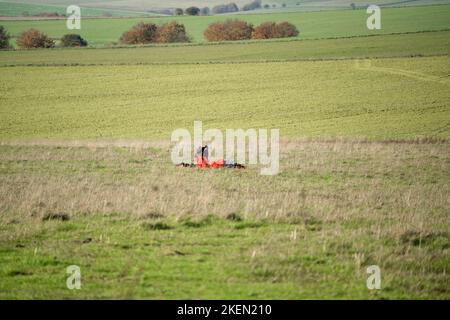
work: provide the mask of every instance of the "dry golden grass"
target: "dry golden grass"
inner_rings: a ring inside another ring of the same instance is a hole
[[[401,233],[412,228],[422,230],[448,229],[449,188],[450,184],[449,159],[450,145],[446,142],[425,143],[421,142],[313,141],[283,141],[281,148],[281,172],[275,177],[261,176],[257,167],[251,167],[243,171],[229,169],[211,170],[199,170],[192,168],[176,168],[170,161],[169,146],[163,141],[150,142],[136,141],[26,141],[27,146],[18,146],[16,142],[2,143],[0,155],[1,170],[0,181],[0,213],[9,215],[42,216],[50,212],[62,212],[72,215],[82,213],[105,213],[122,212],[138,217],[154,213],[166,216],[207,215],[212,213],[223,217],[234,212],[248,218],[289,219],[316,219],[326,222],[364,221],[370,228],[381,233],[390,232]]]

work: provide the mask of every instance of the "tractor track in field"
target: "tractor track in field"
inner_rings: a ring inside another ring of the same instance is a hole
[[[358,70],[379,72],[398,75],[407,77],[422,81],[435,82],[443,84],[450,85],[450,77],[446,78],[440,77],[418,72],[410,71],[402,69],[395,68],[379,67],[373,65],[371,60],[367,59],[363,60],[355,60],[355,68]]]

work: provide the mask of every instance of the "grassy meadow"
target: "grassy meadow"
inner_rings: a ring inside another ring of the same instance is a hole
[[[211,9],[214,5],[224,4],[223,0],[166,0],[162,2],[159,0],[130,0],[125,3],[112,0],[85,0],[81,1],[65,0],[32,0],[33,4],[40,5],[56,5],[61,6],[79,3],[81,6],[91,8],[122,9],[126,8],[130,10],[138,11],[146,10],[150,8],[173,8],[177,7],[186,8],[190,6],[204,7],[208,5]],[[278,8],[281,8],[283,3],[286,4],[286,8],[293,8],[298,7],[298,9],[316,7],[320,9],[332,8],[330,9],[341,8],[350,9],[350,3],[346,0],[270,0],[269,4],[274,5]],[[371,3],[387,7],[391,6],[398,7],[412,5],[425,5],[444,4],[450,2],[447,0],[415,0],[411,1],[406,0],[394,2],[391,0],[372,0]],[[19,5],[30,0],[1,0],[0,2],[6,2],[12,5]],[[241,7],[250,2],[247,0],[235,0],[234,3]],[[363,6],[367,4],[367,0],[355,0],[352,2],[359,6]]]
[[[115,19],[82,19],[79,34],[93,46],[107,46],[117,43],[122,33],[141,21],[152,22],[157,24],[173,20],[184,24],[187,32],[191,37],[193,42],[204,42],[203,32],[210,23],[231,18],[238,18],[252,23],[256,25],[266,21],[288,21],[296,25],[300,32],[299,37],[303,39],[311,39],[397,33],[438,30],[445,30],[450,29],[450,4],[440,6],[431,6],[400,8],[385,8],[382,12],[383,25],[381,30],[368,30],[366,26],[366,20],[368,16],[365,10],[353,10],[310,12],[293,12],[262,14],[240,14],[239,16],[227,15],[205,16],[195,17],[189,16],[173,17]],[[46,33],[57,40],[69,31],[66,28],[66,20],[31,21],[4,21],[0,22],[15,37],[21,32],[30,28],[36,28]]]
[[[280,19],[311,23],[310,34],[300,34],[301,39],[210,44],[156,45],[135,47],[0,51],[0,270],[0,299],[144,298],[149,299],[449,299],[450,223],[450,72],[449,43],[448,6],[423,7],[424,16],[419,15],[418,7],[387,10],[381,34],[368,36],[342,16],[364,15],[364,11],[279,14]],[[244,170],[225,169],[207,170],[175,167],[170,160],[172,130],[179,128],[193,129],[194,120],[203,120],[203,128],[280,128],[280,174],[262,177],[259,165],[250,165]],[[97,44],[107,43],[135,20],[87,20],[81,31],[98,35]],[[366,267],[377,264],[381,269],[381,290],[367,290]],[[66,269],[70,265],[80,266],[82,290],[68,290]],[[52,36],[59,35],[53,21],[38,21],[39,29],[51,28]],[[182,18],[200,26],[210,17]],[[88,23],[110,23],[110,34]],[[388,16],[398,14],[397,26],[390,29]],[[341,22],[334,28],[326,23],[327,15]],[[18,31],[27,24],[15,21],[9,24]],[[267,19],[253,14],[251,19]]]
[[[57,143],[37,140],[30,144],[1,145],[0,150],[0,209],[2,213],[0,223],[1,298],[75,298],[250,299],[350,298],[371,299],[416,298],[449,298],[448,260],[449,240],[448,226],[449,143],[369,143],[361,141],[285,141],[282,145],[282,172],[277,176],[268,178],[260,175],[258,169],[205,171],[175,167],[167,161],[168,146],[162,142],[150,144],[146,141]],[[365,267],[374,263],[382,269],[382,290],[367,290]],[[70,291],[65,286],[65,268],[73,264],[81,267],[82,289]]]

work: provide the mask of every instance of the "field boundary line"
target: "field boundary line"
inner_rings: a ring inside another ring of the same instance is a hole
[[[175,62],[147,62],[125,63],[88,63],[84,64],[79,62],[75,63],[35,63],[13,64],[8,64],[0,65],[0,68],[25,67],[78,67],[111,66],[154,66],[187,65],[211,65],[234,64],[254,64],[277,63],[300,62],[342,61],[363,60],[373,60],[396,59],[407,59],[405,58],[415,59],[435,57],[450,57],[448,54],[407,54],[405,55],[379,56],[347,57],[314,58],[274,59],[249,60],[211,61]]]

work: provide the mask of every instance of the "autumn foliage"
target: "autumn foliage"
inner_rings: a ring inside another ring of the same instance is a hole
[[[145,23],[141,22],[134,26],[129,30],[123,33],[120,39],[121,42],[127,44],[144,44],[154,42],[156,38],[157,30],[157,26],[152,23]]]
[[[120,39],[121,42],[127,44],[140,44],[155,43],[159,42],[163,43],[176,42],[189,42],[189,38],[186,32],[184,25],[176,23],[176,21],[172,21],[158,26],[152,23],[144,23],[142,22],[132,27],[130,30],[123,33]]]
[[[278,38],[290,37],[294,37],[298,36],[299,32],[295,25],[285,21],[277,24],[276,27],[275,37]]]
[[[164,43],[183,42],[189,42],[189,38],[186,32],[184,25],[180,24],[179,25],[176,21],[172,21],[161,25],[157,28],[156,42]]]
[[[275,34],[276,24],[273,22],[264,22],[255,28],[252,34],[252,38],[255,39],[266,39],[273,38]]]
[[[209,41],[217,41],[240,40],[244,40],[251,39],[252,34],[253,30],[253,26],[244,21],[236,20],[230,20],[230,19],[223,22],[218,22],[210,24],[204,32],[205,38]]]
[[[34,29],[30,29],[23,32],[19,34],[19,35],[16,39],[17,45],[21,48],[27,49],[28,48],[52,48],[55,46],[55,42],[44,33],[43,33],[38,30]]]
[[[265,39],[276,38],[293,37],[297,36],[299,32],[296,27],[292,24],[288,22],[282,22],[277,24],[274,22],[265,22],[254,28],[252,35],[252,39]]]
[[[276,22],[264,22],[254,28],[252,25],[244,21],[236,20],[227,20],[224,22],[217,22],[209,25],[207,29],[203,32],[205,37],[208,41],[220,41],[237,40],[260,39],[280,38],[297,36],[299,33],[296,27],[292,24],[288,22],[274,23]]]

